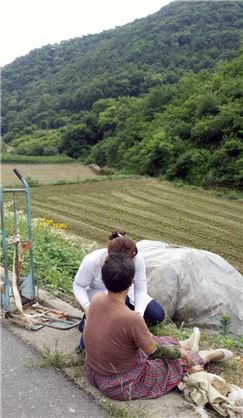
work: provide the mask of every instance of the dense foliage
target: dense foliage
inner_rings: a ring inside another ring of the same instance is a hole
[[[116,29],[63,42],[58,45],[42,47],[4,67],[2,74],[2,130],[4,143],[12,145],[15,153],[29,155],[51,155],[64,152],[71,157],[142,174],[163,175],[170,179],[179,178],[194,184],[203,184],[207,187],[218,186],[240,188],[243,180],[242,165],[242,97],[243,93],[242,76],[243,61],[240,50],[243,33],[243,3],[236,1],[174,2],[152,15]]]
[[[142,174],[148,174],[153,176],[164,175],[169,179],[180,178],[189,183],[209,187],[219,186],[241,188],[243,183],[243,53],[240,58],[226,64],[221,64],[213,74],[203,71],[197,74],[191,72],[184,75],[178,84],[165,89],[161,87],[154,88],[143,98],[126,98],[101,100],[94,105],[93,110],[97,115],[97,124],[102,132],[103,139],[96,144],[91,151],[90,158],[101,165],[108,165]]]

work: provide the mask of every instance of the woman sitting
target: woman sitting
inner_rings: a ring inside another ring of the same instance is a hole
[[[133,282],[135,271],[134,260],[124,254],[113,254],[108,256],[102,268],[102,278],[105,285],[108,290],[108,294],[99,293],[95,295],[89,307],[83,335],[86,349],[85,366],[85,371],[89,381],[105,395],[113,399],[124,400],[144,398],[146,399],[155,398],[173,389],[190,369],[192,364],[201,366],[210,361],[222,361],[226,354],[232,356],[232,353],[225,350],[215,350],[204,352],[200,355],[189,350],[193,345],[198,351],[195,336],[199,339],[198,333],[192,335],[188,340],[181,342],[171,337],[155,337],[150,332],[141,316],[127,307],[125,303],[128,291]]]
[[[155,325],[161,322],[164,318],[164,311],[161,305],[160,305],[148,295],[147,290],[146,275],[144,258],[142,254],[137,252],[136,242],[127,236],[125,232],[121,231],[114,231],[109,237],[107,248],[98,249],[85,256],[75,277],[73,288],[74,293],[77,299],[84,310],[86,315],[90,302],[97,291],[108,292],[102,280],[101,273],[101,269],[108,254],[117,253],[123,253],[134,259],[135,271],[133,284],[130,288],[126,300],[126,304],[130,309],[134,310],[140,314],[148,325]],[[79,329],[82,333],[84,326],[84,320],[81,320]],[[84,346],[82,336],[79,348],[80,352]]]

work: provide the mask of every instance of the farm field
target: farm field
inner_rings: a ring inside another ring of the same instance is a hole
[[[26,178],[31,178],[32,181],[37,181],[41,184],[48,184],[60,181],[77,181],[96,176],[96,174],[87,166],[79,164],[72,163],[68,164],[20,164],[22,163],[6,164],[5,163],[1,165],[1,182],[4,186],[17,185],[21,184],[19,180],[13,172],[13,168],[15,168]]]
[[[118,227],[123,229],[137,240],[145,239],[160,240],[168,243],[208,250],[219,254],[243,273],[242,257],[243,217],[243,207],[242,202],[219,197],[212,193],[195,189],[191,187],[178,187],[172,183],[142,177],[125,179],[102,180],[76,184],[37,187],[31,189],[31,207],[32,217],[40,216],[66,223],[69,231],[86,239],[96,241],[99,246],[106,245],[106,241],[110,231]]]

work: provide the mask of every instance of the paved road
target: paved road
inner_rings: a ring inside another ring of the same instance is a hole
[[[53,368],[48,368],[28,367],[28,364],[36,364],[40,358],[37,352],[17,337],[8,329],[7,325],[3,323],[1,327],[1,399],[2,403],[1,408],[1,418],[103,418],[107,417],[106,413],[97,404],[93,399],[84,393],[70,381],[60,372]]]

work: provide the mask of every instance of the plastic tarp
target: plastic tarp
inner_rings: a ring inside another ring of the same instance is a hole
[[[231,265],[220,256],[211,252],[192,248],[172,246],[159,241],[143,240],[137,243],[138,250],[142,252],[145,260],[147,278],[148,292],[152,297],[162,304],[168,315],[176,322],[181,323],[184,321],[185,325],[192,326],[196,325],[202,328],[206,328],[219,329],[220,324],[220,320],[226,313],[230,318],[230,323],[229,328],[232,335],[239,336],[243,336],[243,276]]]

